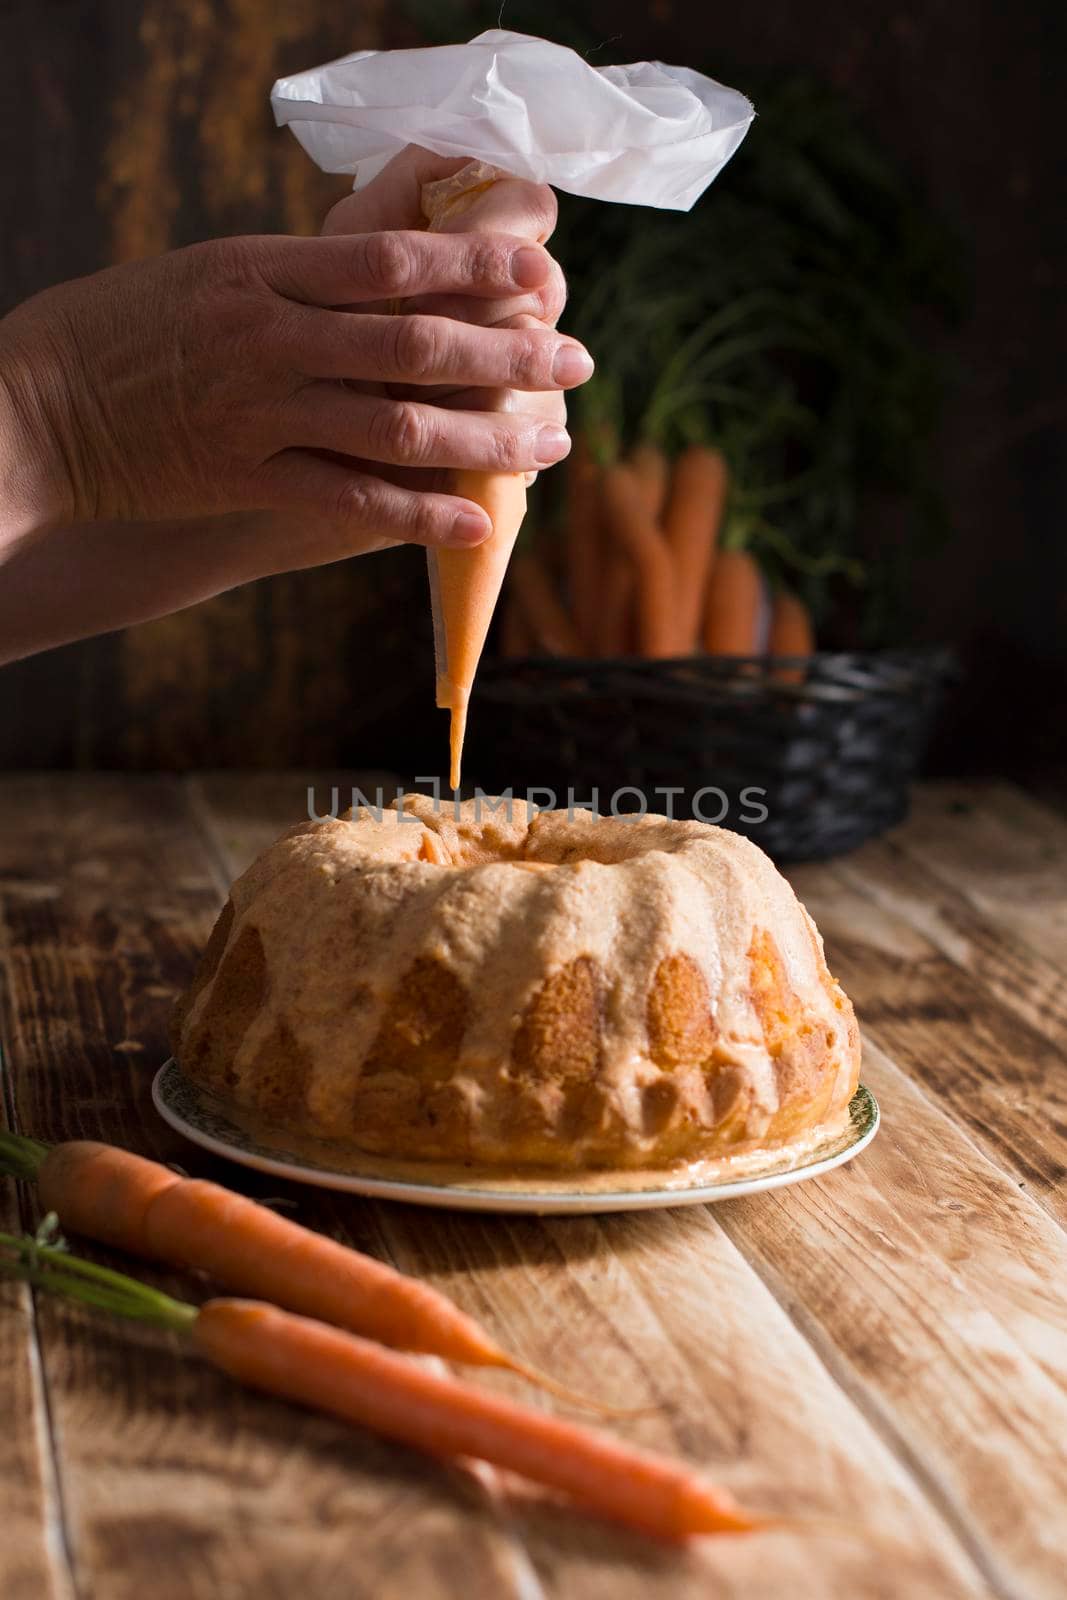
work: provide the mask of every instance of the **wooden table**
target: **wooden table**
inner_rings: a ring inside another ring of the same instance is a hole
[[[0,1454],[0,1592],[6,1600],[245,1600],[433,1600],[436,1596],[637,1600],[699,1596],[821,1600],[1067,1595],[1067,1072],[1067,821],[1008,785],[928,787],[904,828],[847,859],[793,874],[865,1026],[865,1077],[883,1105],[883,1131],[862,1159],[820,1181],[714,1208],[550,1221],[434,1213],[293,1189],[300,1217],[445,1288],[507,1344],[577,1388],[653,1407],[619,1431],[692,1460],[760,1508],[842,1516],[870,1529],[866,1542],[815,1529],[710,1543],[679,1554],[515,1492],[490,1472],[452,1468],[235,1387],[156,1338],[0,1285],[0,1360],[5,1438]],[[165,1024],[230,879],[281,826],[305,813],[306,776],[12,777],[0,782],[0,874],[6,1117],[39,1137],[101,1136],[269,1196],[282,1186],[211,1162],[167,1132],[149,1105],[150,1077],[167,1052]],[[32,1224],[33,1198],[0,1181],[0,1228]],[[196,1284],[145,1268],[153,1281],[188,1293]]]

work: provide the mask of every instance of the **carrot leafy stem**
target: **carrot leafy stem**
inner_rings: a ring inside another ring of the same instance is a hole
[[[178,1332],[187,1332],[199,1314],[197,1307],[181,1302],[135,1279],[98,1264],[74,1256],[56,1236],[58,1221],[50,1214],[34,1235],[12,1235],[0,1232],[0,1276],[23,1282],[35,1289],[99,1309],[128,1320],[141,1321]]]
[[[746,84],[761,114],[728,168],[687,215],[603,204],[564,194],[552,247],[566,267],[570,290],[565,326],[588,346],[598,363],[595,376],[569,399],[577,428],[597,441],[591,453],[601,465],[646,440],[673,457],[694,442],[717,449],[730,464],[729,543],[751,550],[772,583],[797,591],[819,620],[831,619],[841,639],[871,645],[905,642],[915,619],[907,576],[911,554],[927,548],[948,523],[933,471],[938,410],[949,375],[933,331],[956,320],[968,301],[958,242],[862,128],[838,92],[790,74],[750,74]],[[551,529],[565,519],[564,475],[542,474],[533,497],[532,521]]]
[[[12,1132],[0,1131],[0,1174],[16,1178],[32,1180],[50,1149],[47,1145]]]

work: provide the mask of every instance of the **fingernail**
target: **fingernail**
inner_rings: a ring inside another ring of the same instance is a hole
[[[541,428],[538,434],[536,446],[536,458],[541,465],[550,465],[562,459],[570,452],[571,440],[566,430],[557,426],[549,425]]]
[[[548,275],[548,264],[545,252],[538,248],[523,247],[514,252],[511,259],[511,270],[513,279],[516,285],[522,288],[531,289],[539,287],[545,282]]]
[[[564,388],[583,383],[592,375],[595,366],[590,355],[581,345],[572,343],[560,345],[553,362],[552,373],[553,381]]]
[[[455,545],[468,546],[483,542],[491,530],[491,525],[486,517],[471,513],[463,513],[455,519],[448,542]]]

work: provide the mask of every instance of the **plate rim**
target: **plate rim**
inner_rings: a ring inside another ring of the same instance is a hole
[[[553,1194],[535,1190],[505,1192],[368,1176],[304,1165],[236,1145],[188,1122],[165,1098],[165,1084],[173,1069],[196,1095],[202,1092],[183,1073],[179,1062],[172,1055],[154,1073],[151,1091],[153,1106],[168,1126],[196,1145],[233,1163],[288,1180],[338,1192],[444,1209],[533,1214],[588,1214],[669,1208],[686,1205],[705,1204],[767,1192],[826,1174],[856,1158],[872,1141],[880,1128],[881,1112],[877,1099],[866,1084],[859,1082],[849,1105],[862,1095],[869,1104],[869,1124],[855,1141],[823,1158],[779,1172],[678,1189],[614,1190],[599,1194]]]

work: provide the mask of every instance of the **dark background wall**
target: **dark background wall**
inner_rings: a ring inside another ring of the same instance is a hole
[[[945,349],[957,379],[935,455],[951,512],[951,538],[915,570],[916,633],[958,643],[968,674],[943,726],[934,759],[942,769],[1026,772],[1063,761],[1067,700],[1065,491],[1062,124],[1067,13],[1060,0],[970,3],[757,0],[745,6],[594,1],[584,7],[616,59],[722,60],[721,77],[745,89],[746,71],[772,64],[808,69],[844,91],[962,239],[972,284],[972,311]],[[219,233],[313,230],[347,183],[320,175],[271,119],[266,97],[273,78],[353,49],[414,42],[402,9],[376,0],[145,0],[8,0],[0,8],[0,310],[57,280]],[[257,584],[167,620],[44,655],[0,671],[0,766],[163,766],[345,763],[415,767],[430,726],[431,659],[424,624],[424,576],[419,552],[406,551]],[[470,5],[470,33],[496,22],[496,6]]]

